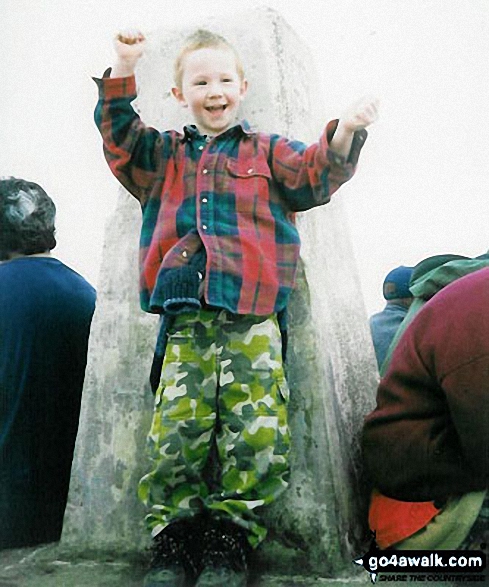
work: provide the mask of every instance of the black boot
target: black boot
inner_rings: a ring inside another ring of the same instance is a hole
[[[215,521],[203,534],[203,545],[201,563],[201,572],[195,587],[243,587],[247,586],[249,545],[246,531],[232,522]]]
[[[194,535],[192,520],[184,520],[172,523],[168,526],[154,538],[151,550],[152,554],[149,571],[146,575],[144,581],[144,587],[184,587],[192,583],[196,577],[196,567],[192,553],[193,549]]]

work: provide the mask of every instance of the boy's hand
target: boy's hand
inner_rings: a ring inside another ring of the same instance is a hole
[[[116,63],[111,73],[111,77],[126,77],[134,74],[135,68],[138,61],[144,52],[145,44],[145,36],[139,31],[121,31],[116,36],[114,40],[114,46],[117,57]]]
[[[330,144],[332,150],[345,157],[349,156],[354,134],[355,132],[364,129],[375,121],[378,117],[379,100],[375,98],[363,98],[351,106],[350,106],[339,120],[337,128]]]
[[[377,120],[378,116],[379,100],[376,98],[365,97],[352,105],[345,111],[340,119],[339,123],[345,131],[353,133],[360,130],[364,129]]]

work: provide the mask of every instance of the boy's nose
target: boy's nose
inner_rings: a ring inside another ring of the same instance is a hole
[[[221,96],[223,93],[221,84],[217,83],[213,83],[208,85],[208,96],[212,97],[217,96]]]

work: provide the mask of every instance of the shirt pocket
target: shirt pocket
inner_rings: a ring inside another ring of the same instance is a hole
[[[263,177],[269,179],[272,177],[270,169],[267,162],[264,158],[252,158],[254,159],[241,161],[234,159],[227,159],[226,166],[228,171],[232,177],[242,179],[250,179],[258,177]]]
[[[226,163],[226,170],[231,179],[235,201],[236,211],[240,213],[256,214],[267,217],[270,215],[269,207],[270,197],[270,182],[272,179],[271,171],[265,158],[258,157],[250,159],[246,159],[242,161],[238,159],[228,159]]]

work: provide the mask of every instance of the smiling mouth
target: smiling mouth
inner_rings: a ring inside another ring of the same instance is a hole
[[[223,112],[227,107],[227,105],[225,104],[223,105],[218,105],[205,107],[205,111],[206,110],[210,112]]]

